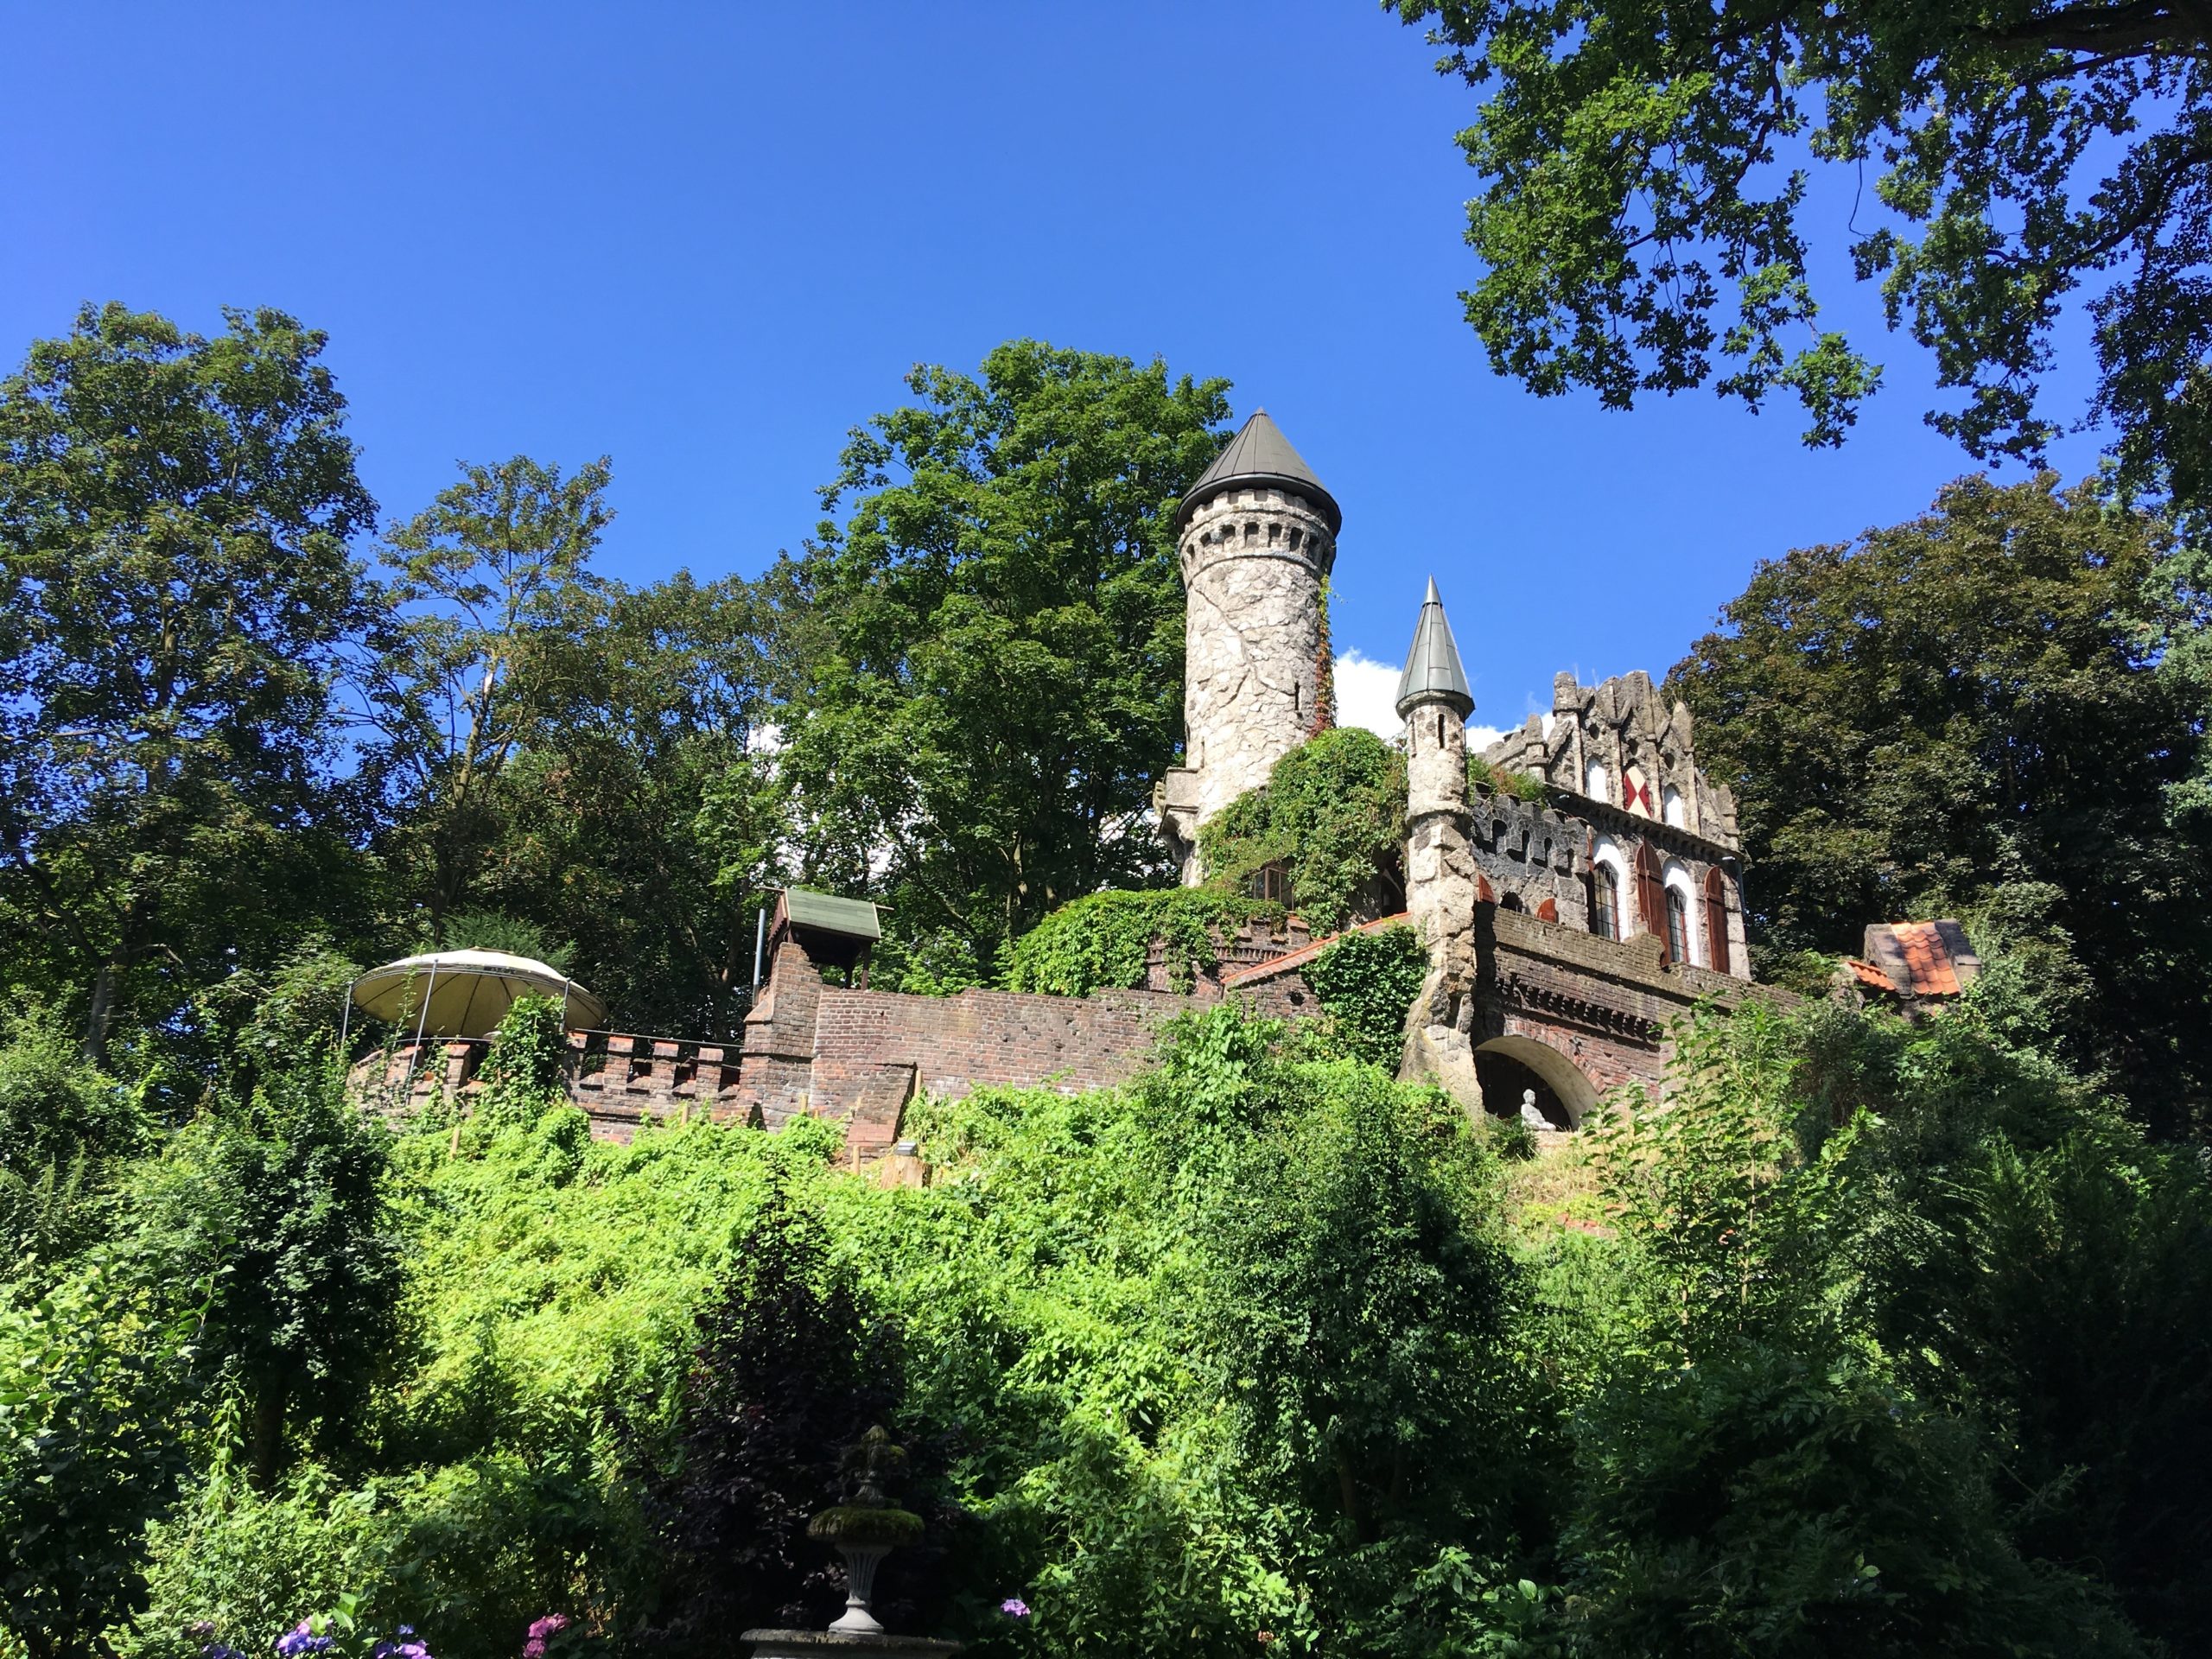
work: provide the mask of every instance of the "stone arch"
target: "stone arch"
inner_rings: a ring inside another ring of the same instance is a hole
[[[1535,1038],[1510,1033],[1489,1039],[1477,1046],[1476,1055],[1494,1054],[1513,1061],[1533,1074],[1546,1085],[1567,1116],[1569,1127],[1579,1128],[1599,1102],[1598,1090],[1568,1057],[1550,1045]],[[1518,1099],[1502,1103],[1507,1115],[1518,1110]],[[1485,1109],[1496,1111],[1501,1103],[1485,1100]]]

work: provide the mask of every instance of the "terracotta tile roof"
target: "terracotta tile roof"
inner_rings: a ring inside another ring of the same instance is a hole
[[[1870,924],[1864,931],[1863,958],[1849,963],[1862,983],[1912,1000],[1956,996],[1978,976],[1981,963],[1961,925],[1953,918],[1926,921]]]
[[[1934,922],[1892,924],[1892,930],[1902,949],[1913,995],[1957,995],[1962,989],[1948,947]]]
[[[1373,932],[1408,922],[1408,913],[1400,912],[1321,939],[1315,940],[1298,949],[1262,963],[1242,968],[1224,976],[1221,982],[1225,990],[1306,964],[1347,932]]]

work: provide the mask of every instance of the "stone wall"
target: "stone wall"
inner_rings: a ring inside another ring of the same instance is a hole
[[[1531,715],[1522,728],[1506,734],[1484,753],[1492,764],[1541,778],[1555,788],[1600,800],[1642,817],[1661,818],[1732,853],[1739,848],[1735,804],[1727,788],[1713,784],[1696,763],[1693,717],[1684,703],[1668,703],[1645,672],[1638,671],[1584,688],[1570,672],[1555,676],[1554,709],[1549,718]]]
[[[1536,914],[1549,902],[1554,919],[1571,928],[1587,929],[1586,826],[1549,804],[1525,802],[1503,790],[1478,785],[1471,791],[1469,805],[1475,867],[1488,889],[1482,896],[1503,903],[1513,898],[1527,913]]]
[[[787,938],[778,949],[763,993],[747,1020],[741,1046],[626,1033],[570,1033],[564,1069],[568,1094],[590,1116],[595,1137],[626,1143],[647,1120],[685,1121],[696,1115],[778,1128],[801,1113],[846,1122],[849,1148],[858,1161],[875,1159],[897,1141],[906,1106],[922,1092],[954,1096],[982,1086],[1047,1086],[1070,1093],[1123,1083],[1145,1065],[1166,1020],[1230,995],[1237,975],[1315,949],[1300,921],[1254,924],[1220,945],[1221,963],[1181,995],[1167,989],[1168,963],[1156,946],[1147,975],[1155,989],[1103,990],[1083,999],[974,988],[947,998],[846,988],[826,983],[803,946]],[[349,1079],[356,1098],[397,1119],[444,1100],[467,1107],[482,1088],[476,1076],[489,1044],[479,1039],[408,1045],[359,1061]],[[1292,965],[1236,994],[1262,1012],[1292,1018],[1318,1011],[1302,977]]]
[[[1704,997],[1732,1007],[1749,994],[1779,998],[1783,994],[1688,964],[1666,964],[1658,938],[1645,933],[1619,943],[1494,906],[1482,906],[1478,917],[1478,954],[1484,966],[1471,1037],[1477,1047],[1507,1038],[1539,1043],[1571,1069],[1580,1084],[1560,1088],[1577,1116],[1599,1096],[1633,1082],[1657,1090],[1672,1053],[1669,1028]]]

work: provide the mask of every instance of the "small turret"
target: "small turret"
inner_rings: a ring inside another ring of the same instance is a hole
[[[1471,836],[1466,769],[1466,721],[1475,704],[1435,582],[1431,578],[1399,688],[1395,710],[1406,722],[1408,785],[1405,867],[1408,916],[1429,946],[1431,969],[1409,1020],[1403,1075],[1433,1077],[1471,1113],[1480,1114],[1481,1098],[1468,1032],[1476,978],[1474,916],[1478,888]]]
[[[1431,577],[1399,688],[1395,709],[1407,725],[1409,836],[1425,820],[1437,814],[1464,816],[1467,809],[1465,723],[1476,707],[1436,584]]]

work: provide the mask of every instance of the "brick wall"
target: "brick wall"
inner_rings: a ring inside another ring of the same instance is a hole
[[[1319,1010],[1301,968],[1321,948],[1295,919],[1275,928],[1256,927],[1223,945],[1221,966],[1183,996],[1164,990],[1107,990],[1083,999],[974,989],[944,999],[829,986],[798,943],[784,942],[738,1046],[631,1033],[570,1033],[566,1064],[568,1090],[601,1138],[626,1142],[646,1119],[685,1120],[700,1114],[775,1128],[801,1112],[846,1121],[856,1159],[873,1159],[895,1143],[906,1104],[923,1091],[951,1096],[985,1085],[1048,1086],[1071,1092],[1125,1082],[1146,1062],[1165,1020],[1230,995],[1274,1018],[1307,1018]],[[1485,903],[1477,906],[1476,1043],[1505,1036],[1541,1043],[1562,1058],[1599,1095],[1634,1080],[1656,1086],[1668,1057],[1666,1028],[1702,995],[1733,1001],[1750,988],[1741,981],[1693,967],[1663,967],[1657,938],[1645,934],[1618,943]],[[476,1077],[487,1044],[474,1039],[407,1045],[359,1062],[350,1077],[357,1098],[397,1116],[442,1098],[465,1103],[481,1087]]]

